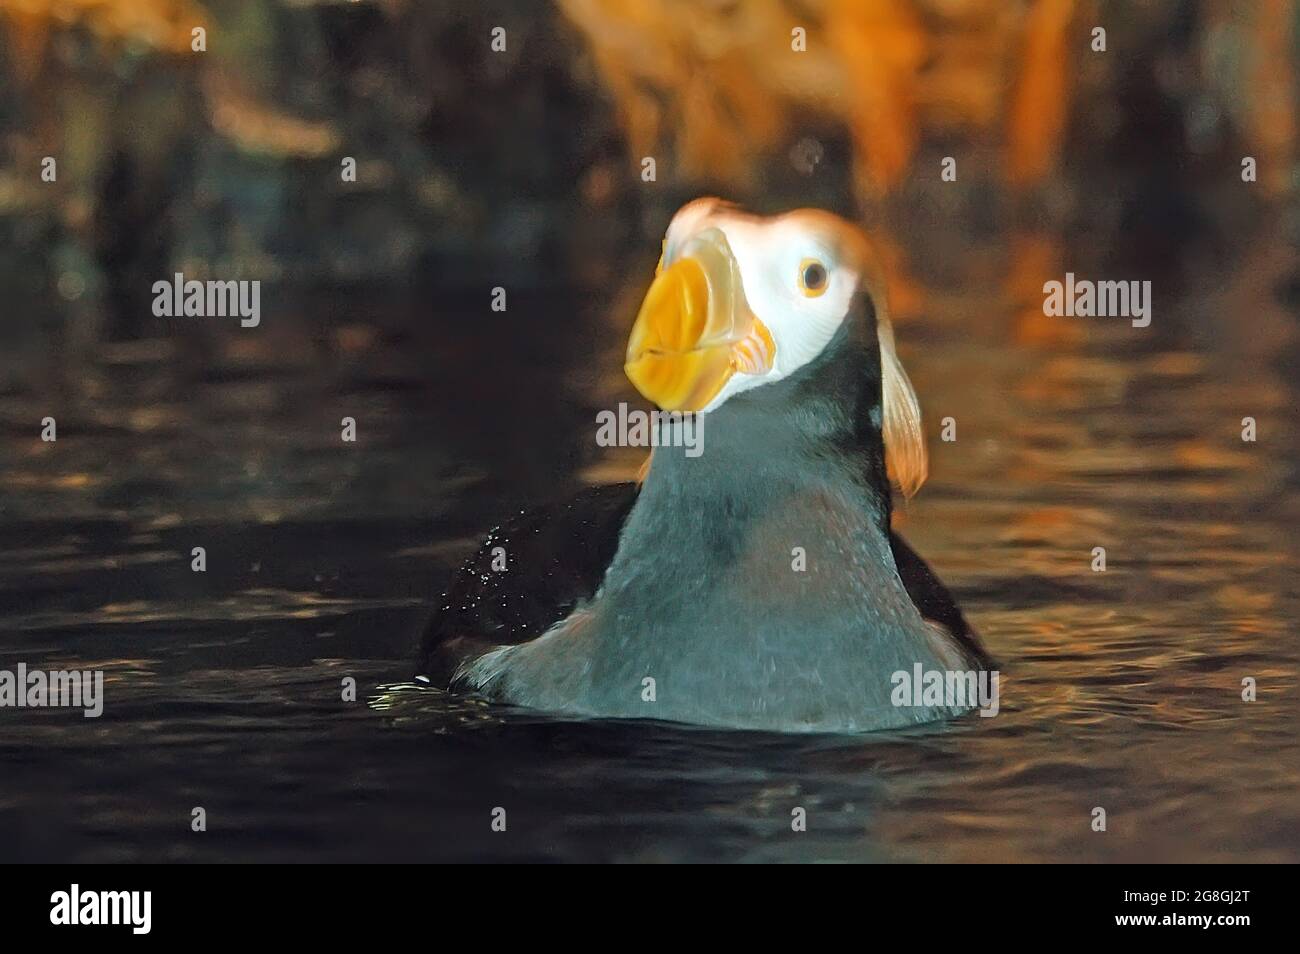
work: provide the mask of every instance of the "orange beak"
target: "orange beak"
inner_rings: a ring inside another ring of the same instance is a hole
[[[766,327],[752,314],[745,299],[738,266],[724,234],[718,229],[708,229],[688,241],[680,257],[657,275],[644,298],[629,339],[625,367],[629,379],[643,396],[666,411],[698,412],[712,401],[736,372],[761,374],[771,369],[776,348]]]

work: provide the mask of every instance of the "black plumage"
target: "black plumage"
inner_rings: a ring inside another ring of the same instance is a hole
[[[517,644],[536,638],[594,595],[617,548],[619,534],[640,490],[640,483],[629,482],[591,487],[562,502],[530,508],[490,531],[474,554],[457,569],[440,606],[423,630],[418,671],[436,685],[449,686],[459,665],[499,645]],[[891,531],[889,541],[900,579],[923,619],[942,626],[974,656],[988,663],[987,654],[949,591],[929,566],[898,533]],[[498,546],[507,554],[505,572],[491,569]]]

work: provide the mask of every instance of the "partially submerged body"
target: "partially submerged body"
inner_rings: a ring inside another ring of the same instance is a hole
[[[890,472],[911,490],[925,477],[918,408],[868,287],[864,254],[848,224],[814,214],[786,248],[760,229],[765,223],[716,205],[692,204],[675,221],[665,248],[666,269],[651,288],[629,348],[629,375],[647,397],[666,409],[703,413],[703,452],[692,455],[665,440],[642,483],[595,488],[558,507],[526,513],[496,531],[459,574],[425,635],[420,672],[433,682],[513,704],[584,716],[646,718],[783,731],[860,731],[909,725],[958,715],[970,705],[899,703],[894,678],[897,673],[972,671],[987,667],[987,658],[946,588],[891,528]],[[798,262],[797,288],[815,305],[802,311],[770,288],[773,258]],[[773,318],[783,304],[796,315]]]

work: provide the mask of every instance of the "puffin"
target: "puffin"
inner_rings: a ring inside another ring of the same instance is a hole
[[[764,217],[717,198],[701,198],[679,209],[666,231],[661,259],[631,329],[624,372],[641,395],[657,407],[658,439],[639,481],[590,487],[570,499],[521,512],[492,530],[455,575],[422,636],[418,681],[568,718],[648,719],[740,730],[847,733],[896,728],[958,717],[971,706],[899,704],[899,673],[986,671],[992,662],[946,586],[892,527],[893,487],[910,497],[925,479],[928,467],[918,399],[896,353],[879,260],[862,230],[832,213],[810,208]],[[689,421],[700,428],[695,449],[674,430]]]

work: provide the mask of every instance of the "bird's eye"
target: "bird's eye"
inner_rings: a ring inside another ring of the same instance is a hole
[[[799,278],[799,288],[806,297],[818,297],[824,293],[828,285],[828,273],[826,267],[820,262],[814,259],[805,259],[800,263]]]

